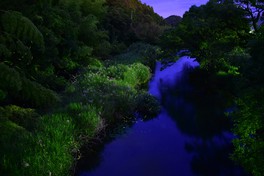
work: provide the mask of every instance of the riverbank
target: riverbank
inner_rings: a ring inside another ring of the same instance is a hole
[[[149,45],[136,44],[123,55],[131,55],[126,64],[121,64],[122,55],[119,55],[114,64],[97,61],[88,67],[70,84],[64,93],[60,96],[62,104],[48,114],[44,115],[39,114],[35,109],[23,108],[16,106],[9,106],[1,107],[0,111],[1,115],[1,131],[5,131],[1,135],[1,154],[3,157],[1,168],[2,175],[10,174],[15,175],[65,175],[74,174],[75,164],[82,156],[82,152],[80,148],[86,148],[94,141],[99,143],[102,141],[96,140],[100,135],[100,140],[103,133],[121,125],[126,125],[133,121],[135,111],[146,117],[155,115],[158,104],[155,99],[151,96],[142,88],[149,80],[151,76],[150,68],[140,63],[150,59],[146,53],[155,48]],[[133,57],[133,53],[142,53]],[[145,53],[139,51],[145,51]]]
[[[226,100],[223,96],[223,101],[215,101],[218,96],[217,91],[206,94],[201,89],[197,89],[199,85],[193,85],[190,79],[191,75],[197,72],[199,64],[195,59],[186,56],[181,58],[176,62],[171,64],[164,69],[161,63],[157,62],[155,73],[149,83],[149,93],[155,96],[162,105],[162,110],[155,118],[147,121],[138,118],[135,122],[121,128],[118,134],[111,137],[101,145],[94,146],[87,155],[79,161],[77,168],[76,176],[118,175],[134,176],[157,175],[167,176],[182,175],[194,176],[197,175],[222,175],[245,176],[247,175],[240,167],[236,166],[229,157],[232,152],[232,140],[234,136],[231,131],[230,119],[226,115]]]

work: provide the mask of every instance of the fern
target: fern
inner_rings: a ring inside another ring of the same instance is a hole
[[[5,11],[1,17],[2,26],[5,33],[7,33],[13,36],[13,37],[23,41],[27,41],[28,40],[37,44],[42,48],[44,47],[44,42],[42,33],[38,30],[38,28],[34,25],[32,21],[26,17],[22,15],[22,13],[15,11]]]

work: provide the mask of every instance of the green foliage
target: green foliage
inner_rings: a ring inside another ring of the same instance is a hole
[[[129,47],[126,52],[125,52],[114,57],[115,58],[110,61],[111,64],[132,64],[138,62],[142,63],[153,69],[156,63],[156,60],[158,60],[162,52],[160,48],[161,47],[151,45],[149,44],[138,42],[139,43],[134,43],[131,45]]]
[[[72,122],[71,117],[63,114],[55,114],[50,116],[45,116],[41,118],[39,130],[37,133],[29,135],[27,139],[28,141],[27,147],[24,148],[25,152],[25,156],[23,157],[24,167],[20,168],[14,168],[20,170],[20,175],[69,175],[69,169],[73,162],[73,156],[71,155],[71,151],[78,146],[74,138],[74,125]]]
[[[261,91],[255,95],[255,90],[249,90],[247,95],[243,98],[236,100],[239,107],[239,111],[235,115],[235,120],[234,118],[235,123],[234,132],[239,137],[233,141],[235,148],[232,158],[244,167],[247,171],[251,172],[255,176],[260,176],[264,171],[263,167],[264,161],[262,156],[264,148],[264,137],[263,133],[264,125],[263,127],[264,122],[263,115],[263,101],[259,97],[263,95],[263,90],[259,90]]]
[[[237,162],[242,165],[245,169],[254,175],[258,176],[262,175],[264,171],[262,165],[263,167],[264,161],[262,155],[264,148],[264,137],[263,133],[264,129],[264,122],[263,113],[264,109],[263,104],[264,103],[262,98],[264,94],[263,93],[263,60],[264,53],[263,52],[263,28],[262,27],[252,38],[249,42],[249,46],[248,50],[251,56],[246,58],[246,63],[245,61],[241,63],[243,69],[242,70],[243,77],[237,80],[236,84],[238,88],[237,94],[239,98],[237,98],[238,111],[234,114],[234,118],[235,126],[233,130],[236,135],[239,137],[233,141],[235,148],[232,158]]]
[[[51,90],[48,89],[37,83],[25,78],[22,78],[22,88],[20,92],[19,91],[20,95],[21,96],[17,97],[20,101],[25,102],[29,103],[27,104],[33,107],[43,107],[43,108],[47,107],[51,107],[55,105],[59,100],[58,94],[57,96],[56,93]]]
[[[217,69],[219,70],[221,71],[218,71],[217,75],[222,76],[236,76],[240,74],[238,71],[238,67],[234,66],[233,66],[229,63],[223,58],[218,60],[220,61],[219,62],[221,63],[217,64],[221,66]]]
[[[141,85],[147,83],[147,81],[151,78],[150,71],[147,67],[142,64],[138,63],[135,64],[131,65],[131,66],[124,74],[124,79],[123,81],[128,84],[133,86],[134,87],[138,85]]]
[[[74,123],[76,128],[75,132],[81,140],[86,140],[85,142],[87,142],[87,139],[88,139],[92,138],[95,134],[99,132],[99,126],[101,118],[99,116],[101,110],[93,106],[89,105],[84,105],[81,103],[70,103],[67,108],[69,115],[71,115],[73,118]]]
[[[102,123],[98,115],[99,109],[89,105],[85,106],[78,103],[72,103],[67,107],[68,114],[62,113],[58,113],[44,116],[38,119],[38,128],[31,133],[28,132],[16,123],[26,126],[34,122],[29,122],[30,120],[34,121],[37,116],[33,109],[25,109],[15,106],[8,106],[4,108],[0,108],[0,149],[1,147],[0,154],[1,159],[0,168],[1,168],[0,173],[6,175],[70,175],[70,169],[74,161],[80,157],[80,154],[78,150],[81,145],[96,134],[102,125]]]
[[[1,20],[4,32],[5,32],[11,35],[15,38],[23,41],[28,40],[29,40],[34,43],[39,45],[39,47],[43,47],[44,45],[43,35],[42,34],[38,29],[32,22],[31,20],[26,17],[22,15],[22,13],[15,11],[7,11],[1,16]]]
[[[76,85],[76,93],[81,92],[78,96],[80,101],[84,103],[88,102],[93,104],[98,107],[102,107],[102,117],[106,119],[110,123],[115,122],[119,119],[130,117],[135,109],[136,103],[136,97],[137,91],[135,88],[145,83],[149,80],[150,76],[150,72],[148,68],[140,63],[137,63],[129,66],[120,64],[118,65],[112,65],[107,68],[103,67],[89,67],[86,73],[83,77],[80,77]]]
[[[105,28],[109,30],[110,34],[110,41],[114,43],[115,41],[119,42],[123,41],[126,45],[130,45],[132,43],[136,41],[157,42],[157,38],[162,32],[162,23],[163,19],[159,15],[154,12],[153,8],[145,4],[143,4],[138,0],[130,0],[126,1],[120,0],[105,0],[108,7],[106,16],[105,25],[104,23]]]
[[[36,126],[39,115],[36,113],[34,109],[28,109],[30,108],[25,109],[18,106],[12,105],[11,105],[4,107],[0,107],[0,116],[1,116],[8,119],[14,123],[28,130],[33,130]]]
[[[61,76],[56,75],[54,72],[55,72],[55,68],[53,66],[49,66],[44,70],[39,70],[36,66],[35,70],[39,74],[37,74],[34,76],[35,78],[38,82],[39,83],[49,89],[56,91],[60,91],[64,90],[66,86],[68,81],[63,77]]]
[[[105,73],[106,70],[100,70],[96,73],[87,72],[80,81],[79,87],[83,93],[81,96],[86,103],[87,101],[92,103],[99,107],[103,107],[102,111],[102,116],[106,118],[115,118],[115,114],[118,113],[123,114],[121,113],[128,114],[132,112],[133,106],[133,98],[135,95],[135,91],[123,83],[108,79]]]
[[[0,71],[1,69],[0,76],[0,80],[1,84],[0,85],[0,89],[4,92],[13,95],[17,94],[22,88],[22,82],[19,74],[15,69],[11,68],[5,64],[4,63],[0,63]]]
[[[151,23],[140,23],[133,27],[133,30],[137,38],[141,40],[141,41],[145,41],[151,43],[157,43],[161,35],[162,35],[165,28],[166,27],[161,26],[158,24],[154,22],[149,22]]]
[[[105,5],[106,0],[93,0],[95,1],[87,0],[82,0],[81,9],[82,13],[87,14],[92,14],[99,18],[99,19],[103,17],[106,12],[106,8],[107,8]]]
[[[108,37],[106,33],[102,31],[98,31],[98,27],[97,27],[99,22],[97,18],[93,15],[92,14],[82,19],[81,24],[79,30],[79,40],[84,42],[86,45],[91,46],[95,46],[96,43],[98,45],[102,38],[103,39],[107,39],[107,37]]]
[[[78,60],[80,60],[80,64],[87,65],[89,64],[92,57],[93,48],[85,45],[83,47],[82,45],[79,49],[78,54]]]
[[[1,175],[10,175],[12,170],[13,175],[17,175],[21,174],[15,169],[13,168],[21,167],[21,163],[19,163],[19,162],[22,157],[23,149],[22,144],[24,137],[24,136],[28,134],[26,130],[20,126],[13,122],[9,120],[1,114],[0,117],[0,131],[1,129],[0,138],[0,156],[1,160],[0,165],[0,171]],[[1,107],[1,111],[3,110]]]
[[[0,55],[1,59],[0,68],[0,99],[2,107],[0,107],[0,175],[69,175],[69,169],[79,156],[79,147],[88,141],[104,127],[104,121],[100,117],[104,118],[109,124],[122,121],[133,115],[141,100],[137,95],[137,88],[147,82],[151,76],[149,68],[139,63],[133,64],[135,60],[150,65],[154,63],[160,50],[156,47],[148,45],[135,45],[131,57],[122,56],[131,63],[127,65],[111,65],[105,68],[100,59],[108,59],[110,53],[120,53],[134,38],[137,34],[137,40],[157,41],[157,37],[162,31],[160,26],[162,18],[155,14],[152,8],[142,4],[139,0],[127,1],[107,1],[108,5],[116,2],[120,3],[106,8],[104,0],[63,0],[57,1],[43,0],[34,2],[10,0],[2,0],[0,4],[2,10],[0,14]],[[60,100],[58,94],[65,89],[66,85],[68,85],[64,93],[70,96],[70,102],[63,102],[68,105],[62,112],[40,117],[36,112],[44,112],[45,108],[55,107]],[[136,28],[149,31],[143,35],[139,31],[135,32]],[[146,100],[148,110],[152,103]],[[79,76],[83,71],[88,66],[83,76]],[[110,44],[109,39],[114,44]]]
[[[0,66],[1,70],[2,70],[0,74],[0,81],[3,83],[0,85],[0,89],[6,93],[7,93],[10,98],[12,97],[14,100],[18,100],[21,104],[23,102],[35,107],[49,107],[55,105],[55,104],[59,99],[57,95],[52,91],[35,82],[32,81],[24,77],[21,77],[19,73],[15,69],[11,68],[5,64],[0,63]]]
[[[188,49],[191,53],[199,61],[205,63],[206,67],[209,71],[213,73],[217,73],[225,63],[228,63],[228,59],[223,62],[223,58],[227,59],[226,53],[228,53],[237,47],[245,47],[247,43],[249,36],[249,27],[248,22],[242,9],[241,9],[236,6],[231,2],[219,3],[213,0],[211,0],[205,5],[199,7],[195,6],[192,6],[189,11],[185,13],[182,22],[176,28],[165,33],[164,38],[162,43],[169,49]]]
[[[137,101],[136,111],[143,117],[143,120],[147,120],[151,119],[155,117],[160,113],[161,109],[159,102],[156,98],[145,92],[138,94],[136,101]]]

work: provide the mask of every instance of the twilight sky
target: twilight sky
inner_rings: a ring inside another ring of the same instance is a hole
[[[185,13],[184,12],[189,10],[189,9],[192,5],[196,5],[199,6],[208,2],[208,0],[141,0],[142,3],[145,3],[153,7],[155,12],[159,14],[161,16],[165,18],[171,15],[176,15],[181,16]]]

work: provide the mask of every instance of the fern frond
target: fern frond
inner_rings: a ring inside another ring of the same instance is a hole
[[[31,20],[26,17],[22,15],[22,13],[15,11],[5,11],[1,17],[1,20],[4,32],[11,34],[11,35],[20,40],[28,40],[33,42],[37,44],[42,48],[44,47],[44,42],[42,33],[41,33]]]

